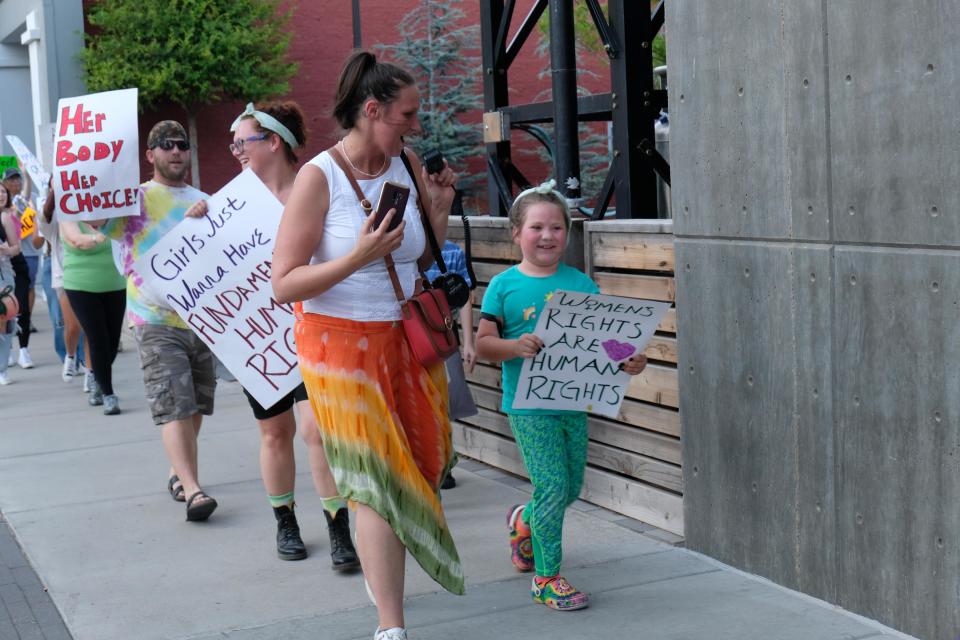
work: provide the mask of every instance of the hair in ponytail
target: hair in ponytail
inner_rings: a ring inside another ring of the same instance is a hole
[[[378,62],[374,54],[365,50],[359,50],[352,53],[346,61],[338,79],[333,115],[342,129],[350,129],[354,127],[364,102],[371,97],[382,103],[393,102],[401,89],[414,84],[414,79],[407,71],[391,63]]]

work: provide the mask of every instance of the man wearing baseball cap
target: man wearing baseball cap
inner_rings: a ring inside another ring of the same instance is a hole
[[[190,166],[191,150],[189,140],[181,124],[169,119],[156,124],[148,134],[146,158],[153,167],[153,178],[139,187],[140,215],[108,220],[102,232],[121,243],[122,266],[127,280],[127,312],[137,338],[146,393],[154,422],[162,428],[162,440],[172,468],[167,488],[175,501],[186,501],[186,518],[191,521],[207,520],[217,506],[217,502],[201,490],[199,482],[197,450],[197,439],[203,416],[213,414],[215,388],[214,359],[209,349],[186,325],[165,301],[151,296],[139,274],[134,271],[133,264],[161,238],[183,220],[185,212],[194,203],[209,196],[185,183]]]

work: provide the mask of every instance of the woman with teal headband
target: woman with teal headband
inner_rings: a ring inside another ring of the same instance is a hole
[[[315,487],[322,499],[330,537],[332,567],[339,571],[358,568],[359,561],[350,537],[348,509],[340,496],[326,460],[320,431],[308,400],[303,384],[270,408],[262,407],[250,394],[244,391],[260,427],[261,438],[260,461],[262,477],[277,521],[277,551],[280,558],[286,560],[304,559],[307,554],[294,512],[295,459],[293,442],[296,432],[293,404],[298,404],[301,422],[301,433],[306,443]],[[298,159],[293,150],[302,147],[305,141],[304,116],[295,102],[274,102],[255,106],[251,102],[231,125],[232,140],[228,148],[244,169],[250,167],[280,201],[285,204],[296,178]],[[207,213],[206,202],[200,201],[186,215],[201,216]]]

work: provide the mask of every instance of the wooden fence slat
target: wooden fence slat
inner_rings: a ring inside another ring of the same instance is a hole
[[[681,447],[679,439],[666,436],[602,417],[590,415],[588,419],[589,433],[592,440],[637,453],[648,457],[678,465],[681,465]]]
[[[512,242],[502,241],[484,241],[472,240],[471,244],[472,258],[479,260],[507,260],[515,262],[519,262],[522,256],[519,247]]]
[[[588,466],[585,474],[584,488],[581,494],[584,500],[648,523],[681,536],[683,535],[683,502],[681,496],[605,471]]]
[[[640,455],[595,442],[591,442],[588,446],[588,463],[603,468],[644,481],[652,485],[664,488],[677,493],[683,493],[683,482],[681,468],[676,465],[669,464]]]
[[[592,267],[664,271],[674,271],[674,249],[672,236],[652,234],[591,232],[589,236],[592,253]]]
[[[610,273],[599,271],[595,271],[592,277],[599,287],[603,294],[671,302],[675,302],[675,282],[673,277],[661,276],[653,276],[634,274]]]
[[[678,360],[677,347],[677,342],[676,338],[659,336],[654,336],[648,344],[644,352],[648,359],[667,362],[676,364]]]
[[[673,409],[649,404],[626,398],[621,406],[621,410],[618,419],[628,424],[667,435],[677,438],[681,437],[681,423],[679,413]]]
[[[627,397],[675,408],[679,408],[679,383],[676,369],[650,364],[641,374],[633,376],[627,389]]]
[[[673,308],[668,310],[657,329],[659,331],[677,334],[676,308]]]
[[[512,264],[498,263],[475,261],[473,265],[474,272],[479,282],[488,284],[492,278],[512,266]]]

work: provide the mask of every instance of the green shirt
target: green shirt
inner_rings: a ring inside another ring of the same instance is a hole
[[[500,324],[502,339],[516,339],[526,333],[533,333],[539,316],[553,292],[559,289],[585,293],[599,293],[599,289],[592,279],[577,269],[561,263],[553,276],[536,277],[523,274],[516,265],[492,278],[484,295],[480,312],[488,319],[496,318]],[[576,412],[539,409],[513,409],[512,405],[522,365],[522,357],[502,362],[502,385],[503,389],[502,410],[506,413],[525,415],[546,415]]]
[[[63,289],[93,293],[99,293],[122,290],[126,289],[126,281],[118,272],[114,262],[111,242],[107,240],[90,249],[81,249],[73,247],[67,242],[62,243],[64,255],[63,260]],[[81,231],[85,233],[92,233],[91,228],[80,222]]]

